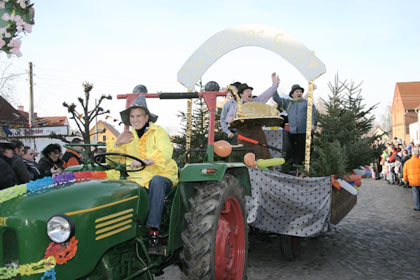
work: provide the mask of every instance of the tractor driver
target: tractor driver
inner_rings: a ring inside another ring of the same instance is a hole
[[[134,99],[129,108],[120,112],[122,122],[126,125],[132,127],[131,131],[125,131],[119,135],[115,143],[107,143],[107,151],[125,153],[136,157],[142,160],[147,167],[141,171],[132,173],[132,179],[142,186],[148,188],[150,206],[147,220],[146,227],[150,229],[149,250],[149,254],[160,254],[159,239],[159,231],[164,204],[165,194],[169,192],[178,182],[178,169],[174,160],[172,159],[173,149],[168,135],[162,127],[155,124],[158,116],[153,114],[148,110],[145,96],[139,96]],[[133,159],[130,163],[131,167],[135,169],[140,168],[143,164]]]

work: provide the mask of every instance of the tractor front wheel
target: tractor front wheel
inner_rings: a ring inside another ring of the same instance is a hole
[[[238,280],[246,279],[247,256],[248,246],[248,230],[246,219],[245,201],[239,181],[228,173],[224,178],[222,182],[209,182],[196,186],[196,193],[189,201],[191,205],[190,211],[185,216],[187,226],[182,235],[184,246],[182,257],[186,265],[184,272],[189,279],[193,279],[208,280],[212,279],[221,280],[225,279]]]

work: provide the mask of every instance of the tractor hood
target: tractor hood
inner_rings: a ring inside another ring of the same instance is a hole
[[[91,181],[78,183],[69,183],[23,195],[0,204],[0,217],[7,217],[10,222],[14,217],[22,220],[26,220],[30,218],[35,219],[46,219],[48,215],[63,214],[92,208],[123,199],[138,195],[138,185],[130,181],[120,181],[95,180]]]
[[[139,205],[144,204],[148,208],[148,200],[146,190],[135,183],[127,180],[112,181],[108,180],[94,180],[85,182],[68,183],[24,195],[11,199],[0,204],[0,248],[8,243],[12,244],[14,249],[9,252],[0,253],[0,268],[3,264],[1,260],[7,255],[19,254],[18,258],[20,264],[24,264],[36,262],[43,258],[46,249],[51,241],[47,235],[47,221],[53,216],[60,214],[66,215],[73,221],[75,228],[75,237],[78,241],[77,257],[66,266],[78,272],[71,276],[77,278],[90,271],[95,267],[96,262],[105,251],[120,242],[134,238],[137,229],[136,220]],[[57,268],[57,273],[62,268]],[[143,212],[147,213],[147,208]]]

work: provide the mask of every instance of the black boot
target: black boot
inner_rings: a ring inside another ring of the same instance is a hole
[[[150,237],[149,238],[148,251],[149,255],[160,255],[161,253],[159,237],[159,232],[157,231],[151,231]]]

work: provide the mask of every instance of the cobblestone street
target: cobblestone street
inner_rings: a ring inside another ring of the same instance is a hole
[[[300,252],[296,260],[291,262],[282,259],[280,253],[279,239],[275,236],[250,236],[250,244],[248,274],[248,280],[279,279],[410,279],[416,280],[420,278],[420,212],[413,211],[412,192],[399,186],[391,185],[379,180],[364,179],[361,186],[357,204],[353,210],[333,229],[321,236],[314,238],[303,239],[300,244]],[[155,279],[180,279],[180,273],[177,267],[172,266],[165,271],[169,273]]]

